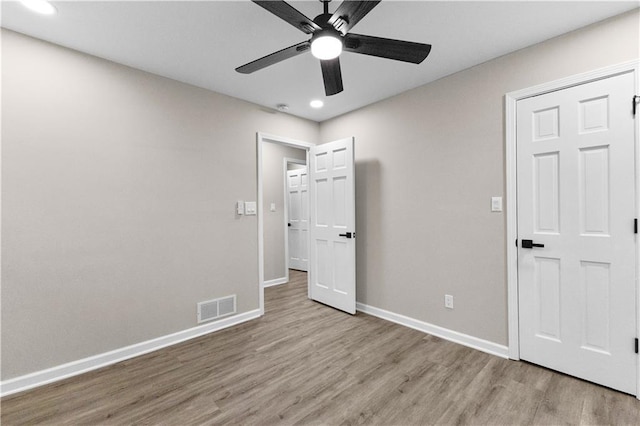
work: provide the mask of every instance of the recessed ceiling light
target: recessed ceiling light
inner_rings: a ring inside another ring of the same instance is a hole
[[[46,0],[20,0],[23,5],[31,10],[41,14],[52,15],[57,12],[56,8],[49,2]]]
[[[324,104],[323,101],[319,100],[313,100],[310,102],[310,106],[313,108],[319,108],[323,107]]]

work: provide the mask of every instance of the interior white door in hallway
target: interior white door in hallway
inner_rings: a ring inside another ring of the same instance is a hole
[[[287,189],[287,201],[288,213],[287,217],[288,223],[288,244],[289,268],[304,271],[308,271],[308,219],[309,215],[308,208],[308,176],[306,167],[287,171],[286,175]]]
[[[634,78],[632,72],[517,101],[518,282],[520,355],[522,359],[635,395],[637,377],[636,332],[635,237],[634,233],[635,201],[634,119],[631,108],[634,91]]]
[[[309,266],[310,294],[311,299],[355,315],[356,280],[355,267],[355,187],[354,164],[354,141],[352,137],[325,144],[312,147],[309,154],[310,208],[310,256],[311,262]]]

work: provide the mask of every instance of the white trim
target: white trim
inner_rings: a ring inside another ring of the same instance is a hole
[[[636,200],[636,219],[640,220],[640,119],[637,111],[635,119],[635,178]],[[640,237],[636,234],[636,313],[637,317],[636,332],[636,336],[640,339]],[[634,71],[636,76],[635,83],[635,94],[640,96],[640,60],[635,63]],[[637,357],[637,373],[636,398],[640,400],[640,356]],[[640,108],[639,104],[636,108]]]
[[[312,259],[308,255],[307,276],[307,295],[308,299],[311,299],[311,287],[310,274],[312,266]],[[310,164],[310,149],[306,149],[306,158],[307,172],[309,176]],[[310,254],[310,238],[307,238],[307,253]],[[311,225],[311,220],[310,216],[311,212],[308,212],[309,216],[310,217],[306,217]],[[308,187],[309,189],[310,182]]]
[[[506,233],[507,248],[506,252],[507,280],[508,322],[508,344],[509,358],[519,361],[519,325],[517,271],[517,248],[515,244],[517,237],[517,171],[516,166],[517,162],[516,151],[516,105],[517,99],[512,97],[512,94],[506,94],[505,99],[505,119],[506,127],[505,132],[506,144],[505,148],[506,170],[506,222],[507,226]]]
[[[263,197],[263,183],[262,181],[263,171],[262,159],[263,155],[262,145],[263,136],[259,131],[256,135],[257,153],[256,161],[257,165],[257,196],[258,248],[258,273],[259,307],[260,315],[264,315],[265,312],[264,307],[264,228],[263,207],[262,203]]]
[[[93,356],[0,382],[0,397],[2,397],[58,381],[113,364],[176,344],[217,331],[231,327],[261,317],[258,309],[247,312],[204,325],[198,326],[175,333],[167,335]]]
[[[587,83],[611,77],[618,75],[637,71],[640,64],[640,60],[633,60],[618,64],[605,67],[595,70],[563,78],[531,87],[507,93],[505,96],[518,100],[568,88]]]
[[[361,303],[357,302],[356,307],[358,311],[389,321],[456,343],[496,356],[507,359],[508,357],[508,350],[507,346],[502,345],[482,339],[448,329],[415,319]]]
[[[640,220],[640,119],[637,111],[635,119],[635,178],[636,200],[636,219]],[[636,332],[636,336],[640,339],[640,237],[636,234],[636,313],[637,317]],[[634,69],[636,77],[635,82],[635,94],[640,96],[640,61],[636,61]],[[640,400],[640,356],[637,357],[637,373],[636,398]],[[640,108],[639,104],[636,108]]]
[[[519,359],[518,302],[517,248],[514,243],[517,238],[517,222],[516,137],[517,101],[527,98],[631,72],[636,75],[636,95],[640,90],[640,60],[634,60],[610,66],[509,93],[505,94],[505,143],[507,214],[507,274],[509,355],[510,359]],[[636,215],[640,218],[640,174],[638,168],[640,164],[640,120],[636,117]],[[640,334],[640,271],[636,270],[636,295],[637,329]],[[636,396],[640,400],[640,356],[639,358]],[[637,263],[636,268],[640,266],[640,238],[636,238]]]
[[[284,137],[258,132],[257,136],[260,142],[269,142],[296,148],[304,149],[308,149],[316,145],[315,144]]]
[[[290,277],[287,276],[283,277],[270,280],[264,282],[264,288],[268,287],[285,284],[289,282],[289,278]]]
[[[256,136],[257,150],[257,198],[258,234],[258,263],[259,305],[260,315],[264,315],[264,290],[265,286],[264,273],[264,224],[263,201],[263,166],[262,162],[263,158],[263,142],[268,142],[306,150],[306,160],[308,165],[308,152],[310,147],[314,146],[314,144],[283,137],[257,132]]]

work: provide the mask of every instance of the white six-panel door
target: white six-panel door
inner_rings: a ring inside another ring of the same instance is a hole
[[[518,101],[517,108],[518,274],[520,358],[628,393],[636,394],[637,362],[634,346],[636,334],[635,249],[634,226],[634,120],[631,109],[634,82],[632,73],[629,73]],[[527,239],[545,247],[522,248],[522,241]]]
[[[353,137],[312,147],[309,155],[310,207],[311,211],[310,236],[310,256],[311,262],[309,271],[310,295],[312,299],[355,315],[355,203],[354,148]]]
[[[306,168],[301,168],[287,171],[287,188],[288,224],[288,238],[289,268],[305,271],[308,271],[308,219],[309,215],[308,208],[308,177]]]

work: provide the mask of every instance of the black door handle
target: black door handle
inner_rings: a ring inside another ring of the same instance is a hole
[[[291,227],[292,226],[291,223],[288,223],[288,227]]]
[[[521,247],[530,249],[534,247],[540,247],[540,248],[544,247],[544,244],[537,243],[533,243],[533,240],[523,239],[521,243]]]
[[[346,232],[348,233],[340,234],[339,235],[339,236],[348,238],[348,239],[352,238],[352,233],[350,232]]]

